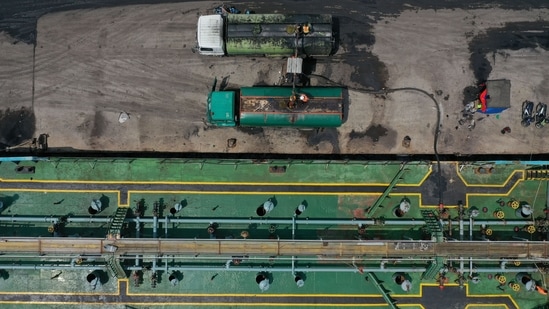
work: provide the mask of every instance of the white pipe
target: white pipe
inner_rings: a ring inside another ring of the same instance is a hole
[[[469,237],[470,239],[468,240],[472,241],[473,239],[473,218],[471,217],[469,217]]]
[[[85,265],[73,266],[69,264],[59,265],[12,265],[9,264],[5,265],[0,265],[0,269],[9,270],[53,270],[69,268],[79,269],[86,270],[98,270],[96,269],[106,270],[108,266],[104,265]]]
[[[263,219],[255,218],[247,219],[230,219],[208,218],[193,218],[189,217],[183,218],[169,218],[167,215],[166,218],[157,219],[159,223],[172,223],[207,224],[214,222],[221,224],[292,224],[292,219]],[[328,219],[296,219],[296,224],[317,225],[375,225],[375,220],[359,220],[349,219],[345,220],[339,219],[332,220]],[[44,217],[37,217],[12,215],[10,216],[0,216],[0,222],[34,222],[55,223],[59,221],[59,218],[50,216]],[[112,217],[92,217],[67,217],[67,223],[108,223],[112,221]],[[485,220],[481,221],[474,221],[473,225],[523,225],[531,223],[531,220],[514,220],[510,221],[494,220],[492,221]],[[425,225],[425,220],[410,220],[388,219],[384,221],[383,225],[412,226],[420,226]],[[145,218],[137,217],[135,218],[126,218],[124,222],[130,222],[153,223],[155,218]],[[459,224],[459,221],[452,221],[452,224]],[[450,223],[444,220],[443,225]]]
[[[260,266],[255,267],[251,266],[243,267],[235,267],[225,268],[225,266],[184,266],[178,267],[167,267],[167,273],[175,271],[224,271],[247,272],[257,272],[261,271],[276,272],[287,272],[291,271],[291,268],[285,267],[273,267],[266,269]],[[539,272],[539,269],[533,267],[515,268],[503,270],[497,267],[491,268],[479,268],[475,269],[471,268],[463,270],[472,273],[488,273],[509,272],[513,273],[520,272]],[[301,272],[358,272],[358,269],[351,267],[307,267],[303,268],[295,268],[294,273]],[[390,267],[386,268],[369,267],[364,267],[361,271],[366,272],[425,272],[426,268],[422,267],[418,268],[414,267],[404,267],[394,268]],[[142,267],[128,267],[127,270],[142,270]]]
[[[248,267],[233,267],[227,268],[224,266],[217,266],[213,267],[209,266],[182,266],[180,267],[168,267],[168,273],[174,271],[226,271],[249,272],[258,272],[262,271],[275,272],[287,272],[291,271],[291,268],[285,267],[277,267],[265,268],[260,266],[254,267],[246,266]],[[359,272],[359,270],[351,267],[307,267],[305,268],[295,268],[294,271],[296,272]],[[423,267],[421,268],[389,268],[385,269],[375,268],[363,268],[362,272],[423,272],[427,269]],[[142,270],[142,267],[128,267],[127,270]]]
[[[158,226],[159,220],[158,216],[154,216],[153,219],[153,238],[157,238],[158,236]]]
[[[464,217],[463,203],[460,203],[459,206],[459,230],[460,240],[462,241],[464,237],[464,228],[463,215]]]
[[[469,266],[469,270],[471,277],[473,273],[473,263],[472,258],[469,258],[470,261]]]
[[[164,238],[168,238],[168,231],[169,219],[167,214],[165,217],[164,223],[165,231],[165,233]]]
[[[140,227],[141,221],[140,223],[140,218],[139,216],[135,218],[136,220],[136,237],[134,238],[140,238]],[[139,255],[136,255],[135,258],[135,265],[137,268],[140,264]]]
[[[296,222],[296,217],[295,214],[292,218],[292,240],[296,239],[295,238]]]
[[[197,256],[194,255],[190,256],[176,256],[172,255],[168,256],[142,255],[142,259],[152,259],[156,258],[161,259],[179,259],[192,261],[195,260],[225,260],[233,256],[205,256],[201,255]],[[320,258],[316,257],[299,257],[299,260],[304,261],[333,262],[354,261],[357,258],[349,257],[334,258],[324,257]],[[406,258],[406,262],[432,262],[435,258]],[[261,256],[246,256],[246,260],[255,260],[260,261],[269,260],[273,259],[271,257]],[[277,257],[277,261],[291,261],[292,257],[281,256]],[[379,257],[374,258],[361,258],[358,260],[362,262],[367,261],[379,261]],[[402,257],[394,258],[385,257],[383,259],[389,262],[394,261],[402,261]],[[120,258],[130,258],[134,255],[129,256],[121,255]],[[494,260],[499,262],[499,259]],[[298,258],[295,255],[294,258]],[[51,258],[57,258],[56,256]],[[0,255],[0,260],[2,257]],[[10,258],[12,257],[10,254]]]
[[[504,259],[502,260],[501,261],[500,266],[501,270],[505,270],[507,262],[508,261]]]

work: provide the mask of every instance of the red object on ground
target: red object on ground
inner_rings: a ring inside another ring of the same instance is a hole
[[[486,112],[487,106],[487,101],[486,97],[488,93],[487,90],[487,88],[484,88],[484,90],[482,90],[479,96],[479,97],[481,104],[481,110],[482,112]]]
[[[547,295],[548,293],[549,292],[545,289],[539,286],[536,286],[536,290],[542,295]]]

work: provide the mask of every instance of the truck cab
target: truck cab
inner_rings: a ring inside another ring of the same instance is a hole
[[[197,29],[197,43],[198,45],[196,49],[201,55],[220,56],[225,55],[224,30],[224,18],[220,15],[206,15],[199,17]]]
[[[224,127],[232,127],[236,126],[235,108],[235,104],[236,94],[234,91],[211,91],[208,97],[207,106],[207,119],[210,124],[215,126]]]

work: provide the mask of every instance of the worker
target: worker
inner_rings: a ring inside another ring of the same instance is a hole
[[[303,24],[302,30],[304,34],[308,34],[310,31],[310,26],[309,24],[305,24],[304,26]]]
[[[488,90],[485,84],[481,84],[480,87],[483,87],[480,89],[482,89],[479,95],[479,102],[477,106],[482,112],[486,112],[487,108],[487,100],[491,98],[490,97],[488,93]]]
[[[287,103],[288,108],[292,109],[295,108],[296,104],[296,101],[297,99],[295,95],[291,95],[289,100],[288,105]]]
[[[307,103],[309,100],[308,96],[304,94],[300,94],[299,96],[299,100],[304,103]]]

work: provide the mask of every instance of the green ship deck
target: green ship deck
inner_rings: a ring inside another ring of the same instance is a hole
[[[546,162],[441,162],[440,172],[432,162],[355,161],[238,160],[83,158],[52,158],[0,159],[0,302],[3,308],[128,308],[220,307],[347,308],[545,308],[547,300],[545,293],[549,254],[547,208],[549,175]],[[262,292],[257,281],[258,274],[265,276],[270,288]],[[298,288],[299,278],[305,284]]]

